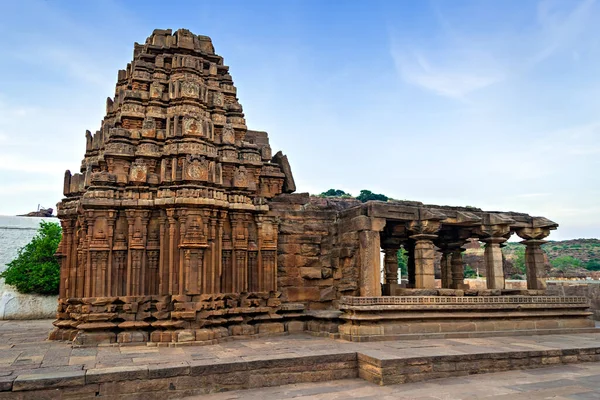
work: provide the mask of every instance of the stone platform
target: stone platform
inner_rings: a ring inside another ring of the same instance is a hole
[[[346,322],[339,327],[340,339],[352,341],[374,341],[404,339],[499,336],[513,335],[583,333],[594,327],[587,299],[580,296],[566,297],[535,295],[503,295],[500,290],[485,296],[464,296],[460,295],[360,297],[342,297],[339,308],[344,313],[339,317]]]
[[[236,340],[209,346],[155,347],[143,345],[102,346],[91,348],[74,348],[70,343],[45,340],[52,321],[2,321],[0,327],[0,398],[101,398],[150,399],[177,398],[220,391],[265,387],[294,383],[326,381],[359,377],[383,385],[516,369],[528,369],[560,364],[600,361],[600,331],[582,334],[422,340],[357,343],[315,337],[303,334],[245,340]]]
[[[307,400],[344,400],[348,399],[375,400],[469,400],[477,399],[504,400],[575,400],[598,399],[600,391],[600,362],[578,364],[560,365],[538,369],[510,371],[468,376],[437,379],[427,382],[421,382],[384,386],[375,385],[360,379],[349,379],[325,382],[290,384],[276,387],[234,391],[189,397],[185,400],[280,400],[286,399]]]

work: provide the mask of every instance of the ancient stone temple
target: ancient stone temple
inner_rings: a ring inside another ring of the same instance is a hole
[[[231,337],[306,331],[351,340],[374,340],[452,335],[475,336],[517,331],[544,333],[582,330],[594,326],[584,297],[552,297],[545,294],[543,239],[559,225],[547,219],[514,212],[487,212],[477,208],[438,206],[408,201],[368,202],[364,204],[354,199],[320,198],[296,191],[288,159],[280,152],[272,156],[267,133],[248,130],[231,76],[208,37],[194,35],[186,30],[155,30],[143,45],[135,44],[133,61],[119,73],[114,99],[108,99],[106,114],[99,132],[86,134],[86,151],[79,173],[65,172],[64,198],[57,208],[64,235],[57,254],[62,267],[58,316],[51,339],[73,340],[80,345],[138,342],[169,343],[211,343]],[[501,247],[515,233],[526,247],[527,290],[506,289]],[[464,282],[463,245],[471,238],[484,242],[487,290],[472,290]],[[408,276],[400,280],[396,255],[401,247],[408,253]],[[439,283],[435,275],[434,260],[440,259]]]
[[[221,57],[215,54],[210,38],[194,35],[187,31],[156,30],[143,45],[135,44],[133,61],[119,73],[114,99],[107,99],[106,114],[100,130],[93,134],[86,132],[86,152],[79,173],[65,172],[64,198],[58,207],[65,238],[60,245],[61,273],[59,328],[71,328],[76,317],[87,310],[94,311],[76,324],[79,331],[94,332],[114,329],[145,328],[150,325],[138,317],[143,313],[167,327],[182,325],[172,318],[159,318],[173,310],[183,320],[196,319],[195,313],[235,303],[250,310],[253,316],[268,313],[277,302],[276,289],[277,224],[269,214],[267,200],[280,193],[294,191],[294,182],[286,157],[279,153],[272,156],[266,132],[248,132],[232,79]],[[194,295],[194,300],[171,310],[171,296]],[[253,293],[244,297],[205,296],[216,293]],[[123,314],[113,323],[112,313]]]

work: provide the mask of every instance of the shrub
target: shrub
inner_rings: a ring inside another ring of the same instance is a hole
[[[585,268],[588,270],[595,271],[599,271],[600,269],[600,260],[596,260],[590,260],[585,264]]]
[[[7,268],[4,272],[0,273],[0,277],[4,278],[7,284],[15,286],[20,293],[34,293],[46,295],[58,294],[60,279],[60,267],[54,255],[57,250],[61,237],[61,227],[56,223],[42,221],[35,237],[26,245],[19,250],[16,258],[8,264]]]
[[[408,261],[408,253],[405,249],[401,247],[398,251],[397,254],[397,262],[400,275],[400,277],[407,277],[408,275],[407,265]]]
[[[551,266],[565,272],[567,269],[578,268],[583,266],[582,261],[574,257],[570,256],[562,256],[554,259],[550,261]]]
[[[464,266],[464,278],[468,278],[467,279],[471,278],[476,278],[477,276],[477,275],[476,271],[468,264]]]
[[[368,190],[361,190],[359,195],[357,197],[358,200],[364,203],[365,202],[372,200],[384,201],[384,202],[388,200],[388,197],[382,194],[375,194]]]

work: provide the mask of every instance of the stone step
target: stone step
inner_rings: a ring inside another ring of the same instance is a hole
[[[28,372],[17,374],[15,380],[3,379],[0,388],[0,399],[18,399],[72,397],[83,399],[97,397],[139,399],[145,400],[175,398],[225,391],[265,387],[296,383],[326,381],[360,377],[378,385],[385,385],[423,381],[433,379],[501,371],[536,368],[560,364],[600,361],[600,344],[593,342],[575,344],[561,343],[550,349],[539,350],[531,347],[518,350],[479,346],[474,339],[473,344],[467,352],[460,352],[450,346],[427,346],[408,348],[400,341],[395,351],[382,351],[376,347],[362,348],[358,351],[324,349],[300,356],[278,355],[258,355],[241,360],[216,359],[185,361],[146,365],[133,365],[81,370],[60,370],[43,373]]]

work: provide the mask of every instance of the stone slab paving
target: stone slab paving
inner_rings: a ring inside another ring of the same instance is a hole
[[[183,383],[194,388],[196,377],[218,373],[238,372],[240,379],[248,379],[243,370],[270,368],[280,374],[271,380],[254,377],[247,387],[270,386],[276,384],[357,377],[356,357],[371,360],[385,370],[386,365],[398,365],[405,358],[410,366],[417,358],[456,357],[467,360],[480,355],[534,352],[547,356],[540,362],[579,362],[576,356],[555,357],[564,349],[591,349],[590,356],[583,356],[589,361],[600,360],[595,354],[600,351],[600,332],[563,335],[517,336],[462,339],[436,339],[356,343],[317,337],[304,334],[235,340],[208,346],[152,347],[144,345],[128,346],[72,347],[69,343],[45,340],[52,326],[49,320],[34,321],[0,321],[0,391],[32,390],[84,385],[93,392],[93,385],[99,385],[101,392],[109,381],[136,381],[190,375]],[[293,365],[302,364],[311,371],[314,366],[325,365],[329,361],[332,372],[314,378],[298,370],[297,380],[286,380],[286,373],[295,371]],[[215,390],[240,389],[247,386],[236,386],[239,382],[226,382]],[[278,370],[278,359],[287,369]],[[423,366],[407,367],[421,371]],[[167,379],[161,384],[172,384]],[[452,381],[468,378],[456,377]],[[149,398],[141,395],[132,398]],[[454,370],[446,374],[458,374]],[[415,377],[407,376],[408,382]],[[489,360],[492,365],[497,362]]]
[[[271,400],[288,399],[311,400],[325,399],[332,400],[340,399],[385,400],[452,400],[473,399],[518,400],[532,399],[577,400],[600,399],[600,362],[573,365],[564,365],[531,370],[512,371],[433,380],[425,383],[411,383],[399,385],[379,386],[360,379],[352,379],[315,383],[303,383],[267,388],[234,391],[207,395],[186,397],[187,400],[240,400]]]

